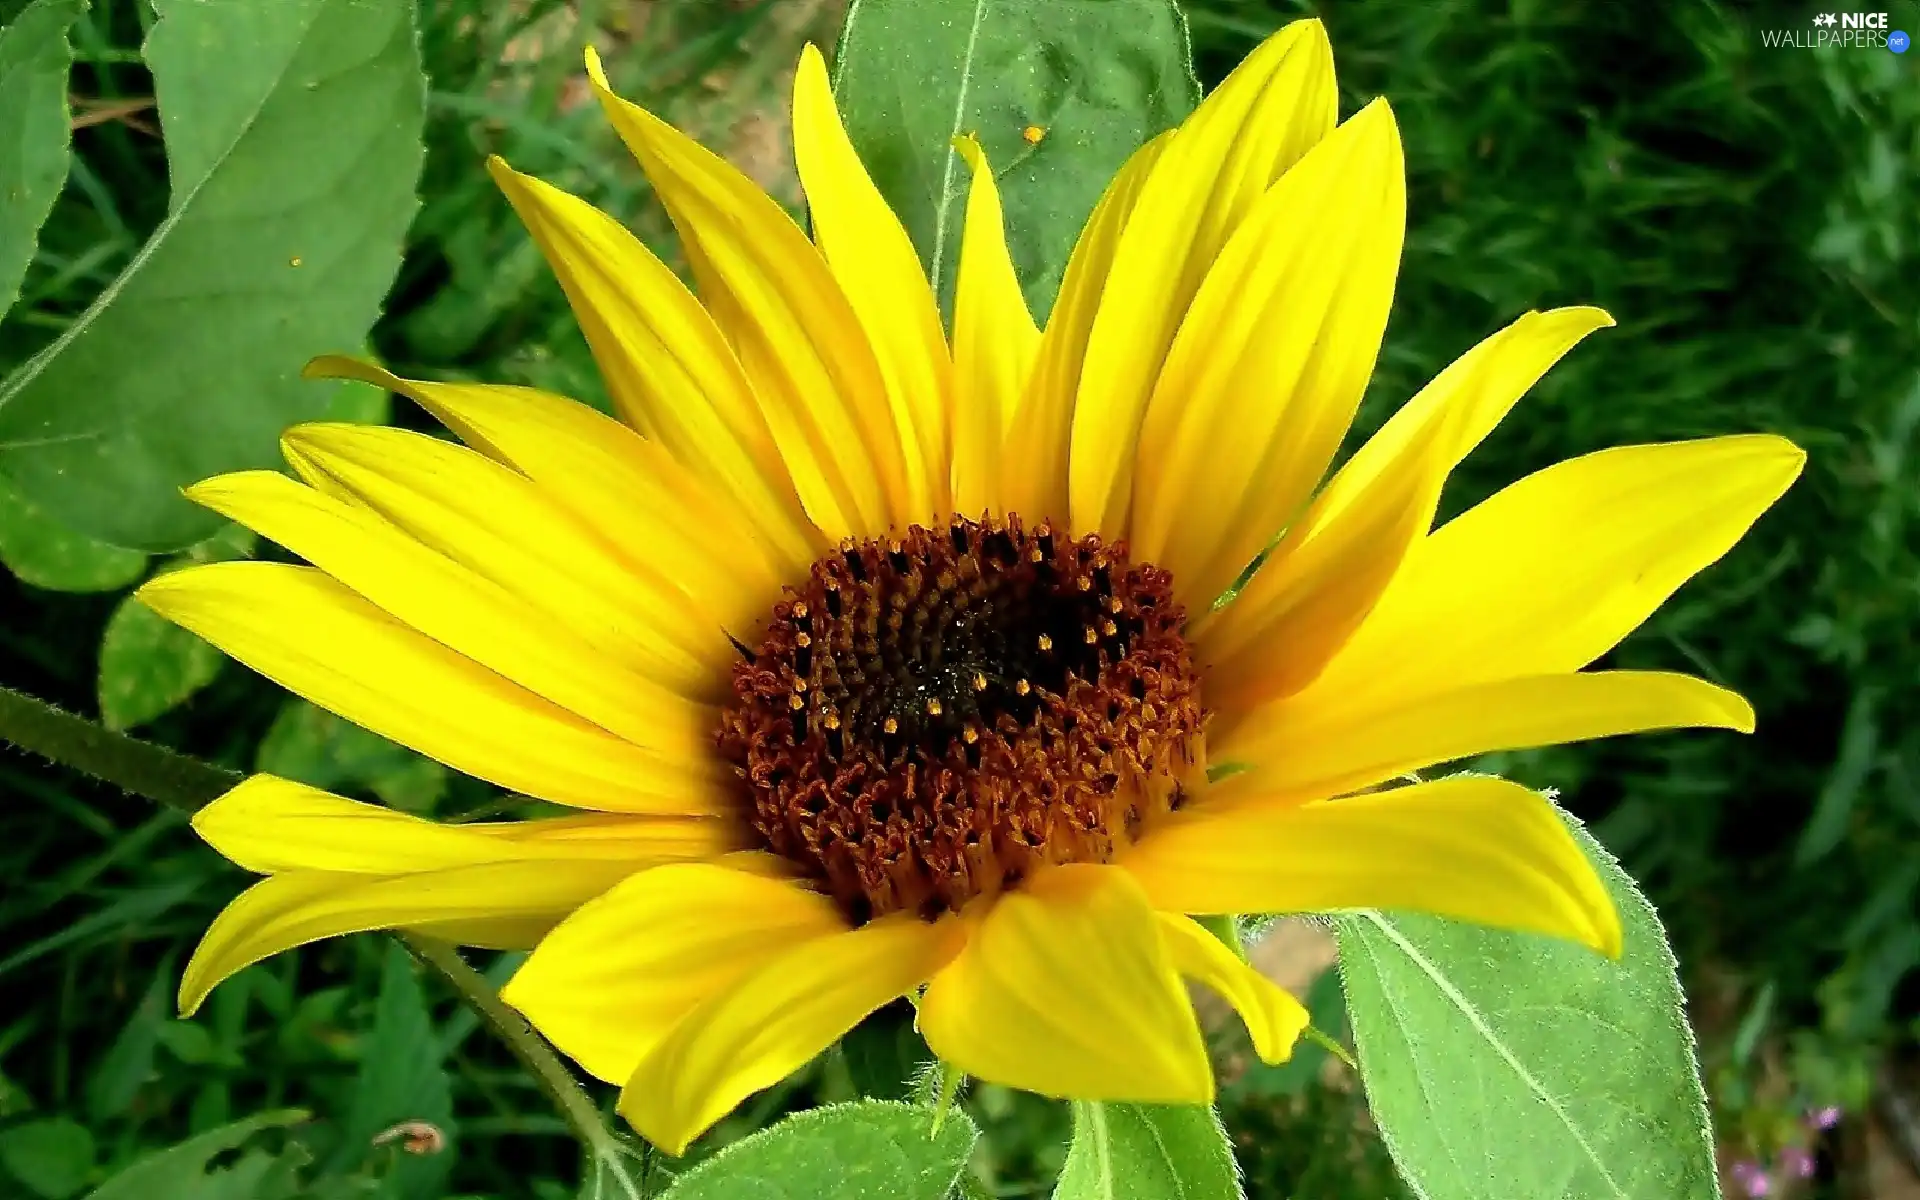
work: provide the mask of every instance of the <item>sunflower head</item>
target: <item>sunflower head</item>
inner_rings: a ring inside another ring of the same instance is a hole
[[[1382,341],[1403,237],[1406,192],[1398,131],[1383,101],[1337,125],[1331,52],[1316,21],[1275,34],[1185,121],[1134,152],[1088,217],[1043,330],[1021,299],[991,169],[972,138],[953,145],[972,171],[950,331],[911,242],[847,140],[817,51],[804,53],[794,88],[794,141],[811,234],[735,169],[589,75],[681,234],[691,289],[613,218],[496,160],[491,169],[561,280],[606,379],[619,419],[532,388],[411,381],[341,358],[311,365],[412,396],[466,444],[390,429],[303,425],[284,438],[296,481],[266,471],[221,476],[189,493],[308,561],[214,564],[153,579],[141,599],[312,701],[501,788],[582,811],[499,823],[438,824],[260,776],[197,816],[201,836],[262,878],[216,919],[182,979],[182,1006],[259,957],[331,934],[399,926],[472,945],[534,947],[503,995],[590,1073],[623,1086],[621,1112],[676,1154],[742,1098],[796,1070],[880,1005],[907,994],[933,1051],[968,1074],[1053,1096],[1206,1102],[1214,1085],[1186,981],[1199,980],[1233,1003],[1264,1060],[1287,1058],[1307,1014],[1193,918],[1229,914],[1403,907],[1622,951],[1614,903],[1551,803],[1525,786],[1480,774],[1408,783],[1413,772],[1487,752],[1686,725],[1752,729],[1752,709],[1725,688],[1669,672],[1586,671],[1689,577],[1725,553],[1798,474],[1804,455],[1779,437],[1739,436],[1604,451],[1539,471],[1435,530],[1441,483],[1557,359],[1611,318],[1590,307],[1525,314],[1468,351],[1333,469]]]
[[[1030,530],[1015,516],[954,519],[943,531],[912,525],[901,536],[849,544],[813,564],[804,583],[774,607],[772,625],[752,660],[734,667],[734,699],[721,718],[720,753],[737,767],[752,796],[752,824],[767,846],[822,883],[856,921],[905,910],[936,918],[1054,863],[1108,861],[1205,783],[1199,678],[1168,574],[1089,534],[1072,540],[1043,523]]]

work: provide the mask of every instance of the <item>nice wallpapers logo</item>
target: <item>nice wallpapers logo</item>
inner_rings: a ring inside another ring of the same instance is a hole
[[[1813,15],[1810,29],[1773,29],[1761,31],[1763,44],[1770,47],[1811,49],[1832,46],[1847,48],[1885,48],[1896,54],[1905,54],[1912,42],[1906,31],[1889,29],[1888,13],[1840,13],[1826,12]]]

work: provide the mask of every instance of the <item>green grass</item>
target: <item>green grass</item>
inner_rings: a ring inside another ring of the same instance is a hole
[[[1788,433],[1811,451],[1806,477],[1728,560],[1689,587],[1607,662],[1695,671],[1743,691],[1761,714],[1756,738],[1685,732],[1502,757],[1498,768],[1561,789],[1660,904],[1698,993],[1725,1137],[1761,1141],[1786,1108],[1859,1091],[1865,1065],[1914,1037],[1920,877],[1919,488],[1911,460],[1920,410],[1920,222],[1910,189],[1920,172],[1920,56],[1765,49],[1757,30],[1802,26],[1808,13],[1693,0],[1666,6],[1382,0],[1364,6],[1209,0],[1192,14],[1201,77],[1212,84],[1259,36],[1295,14],[1324,9],[1343,81],[1343,112],[1384,93],[1400,117],[1411,175],[1409,241],[1393,320],[1362,432],[1454,356],[1528,307],[1598,302],[1621,321],[1574,352],[1463,469],[1445,499],[1451,512],[1547,462],[1607,445],[1760,429]],[[168,994],[195,936],[244,877],[201,846],[178,818],[5,752],[0,772],[0,1126],[65,1113],[94,1131],[97,1174],[222,1120],[285,1104],[313,1109],[323,1153],[367,1064],[383,950],[375,938],[349,939],[278,958],[220,990],[195,1022],[173,1021]],[[580,28],[599,24],[619,86],[725,146],[743,117],[779,109],[775,85],[805,37],[830,41],[829,19],[793,23],[765,4],[715,2],[591,8],[579,27],[551,0],[514,5],[428,4],[429,151],[421,211],[375,349],[398,369],[531,383],[601,399],[589,356],[537,254],[480,168],[489,152],[587,195],[671,254],[666,225],[633,165],[578,91]],[[0,372],[46,341],[123,265],[165,209],[164,160],[152,135],[111,120],[77,134],[75,169],[16,312],[0,330]],[[560,1196],[575,1176],[574,1149],[531,1085],[445,994],[428,994],[460,1129],[450,1186],[459,1194]],[[1381,1153],[1350,1096],[1308,1085],[1288,1094],[1233,1094],[1229,1111],[1255,1195],[1378,1195],[1387,1185]],[[92,712],[96,646],[115,597],[54,596],[0,576],[0,682]],[[283,703],[276,691],[235,668],[150,733],[178,747],[245,768]],[[1051,1105],[992,1092],[974,1101],[989,1137],[983,1172],[1006,1195],[1045,1195],[1065,1128]],[[144,10],[133,0],[98,0],[81,25],[76,93],[108,100],[146,95],[136,47]],[[728,1125],[735,1133],[803,1098],[851,1093],[847,1069],[834,1060]],[[455,779],[437,802],[447,812],[484,801],[486,790]],[[1768,984],[1772,1000],[1746,1043],[1734,1031]],[[1762,1079],[1761,1061],[1789,1063],[1787,1087]],[[1920,29],[1920,10],[1906,2],[1892,24]]]

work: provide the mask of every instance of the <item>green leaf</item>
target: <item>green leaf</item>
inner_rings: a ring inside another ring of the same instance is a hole
[[[218,649],[187,630],[164,619],[131,596],[120,603],[108,620],[101,646],[98,683],[98,694],[103,723],[110,729],[124,730],[149,722],[176,707],[211,682],[220,671],[226,659]]]
[[[841,1052],[855,1088],[863,1097],[902,1101],[912,1093],[914,1080],[932,1060],[933,1055],[914,1025],[913,1009],[903,1003],[886,1006],[869,1015],[842,1039]]]
[[[67,1118],[57,1117],[32,1121],[0,1132],[0,1164],[35,1195],[50,1200],[63,1200],[81,1190],[94,1167],[96,1151],[93,1135],[83,1126]]]
[[[67,176],[70,136],[67,81],[72,59],[67,31],[85,7],[83,0],[34,0],[0,31],[0,317],[12,306],[36,249],[38,231],[47,218]]]
[[[355,380],[339,381],[322,414],[322,419],[329,421],[365,424],[386,424],[391,418],[391,394],[379,387]],[[362,357],[373,357],[369,350]]]
[[[445,767],[306,702],[295,700],[284,705],[261,742],[255,758],[255,771],[281,776],[327,790],[365,788],[390,806],[412,812],[429,812],[447,789],[449,774]]]
[[[398,944],[390,943],[386,950],[372,1035],[365,1047],[339,1149],[329,1167],[336,1173],[352,1172],[370,1158],[392,1164],[377,1172],[381,1177],[377,1195],[389,1197],[434,1197],[440,1195],[453,1162],[453,1115],[450,1080],[445,1068],[443,1043],[429,1015],[411,957]],[[447,1138],[442,1148],[431,1154],[416,1154],[403,1149],[404,1138],[382,1138],[382,1134],[403,1122],[423,1121],[437,1128]]]
[[[98,1123],[130,1112],[140,1088],[155,1074],[155,1055],[162,1029],[172,1014],[173,984],[173,962],[169,958],[157,971],[132,1014],[115,1013],[120,1029],[88,1081],[86,1098],[89,1118]]]
[[[1053,1195],[1054,1200],[1236,1200],[1243,1195],[1237,1165],[1217,1114],[1210,1107],[1073,1101],[1073,1133],[1072,1142]]]
[[[932,1109],[886,1101],[868,1100],[818,1108],[797,1114],[730,1146],[684,1174],[664,1194],[663,1200],[869,1200],[944,1200],[953,1188],[979,1134],[964,1113],[950,1109],[935,1133]]]
[[[219,472],[274,463],[281,429],[325,410],[335,389],[301,382],[297,374],[310,355],[361,346],[398,264],[402,237],[414,212],[424,94],[409,0],[154,0],[158,20],[144,45],[165,134],[172,191],[169,213],[128,267],[61,337],[0,387],[0,470],[57,518],[107,541],[153,549],[175,548],[208,535],[220,520],[177,495],[181,486]]]
[[[188,547],[168,565],[181,566],[227,561],[251,556],[258,541],[258,535],[243,526],[229,523],[212,535]]]
[[[137,580],[146,571],[147,554],[98,542],[60,524],[20,496],[0,478],[0,562],[20,580],[36,587],[65,592],[96,592],[117,590]]]
[[[1854,695],[1841,730],[1838,755],[1819,794],[1795,850],[1795,866],[1804,868],[1815,864],[1838,847],[1847,834],[1854,805],[1878,760],[1879,728],[1876,709],[1880,699],[1878,688],[1863,688]]]
[[[308,1158],[298,1146],[289,1146],[277,1155],[252,1147],[229,1165],[214,1167],[212,1161],[240,1148],[263,1131],[290,1126],[306,1120],[309,1114],[296,1110],[282,1110],[259,1114],[207,1132],[140,1160],[89,1194],[87,1200],[279,1200],[292,1194],[295,1172]]]
[[[1371,1110],[1402,1174],[1425,1200],[1504,1200],[1521,1195],[1581,1200],[1686,1200],[1719,1196],[1706,1109],[1674,960],[1655,911],[1608,853],[1570,818],[1574,834],[1607,885],[1624,921],[1624,956],[1618,964],[1571,943],[1409,914],[1363,911],[1336,922],[1349,1011]]]
[[[1013,260],[1031,309],[1042,320],[1050,308],[1076,236],[1108,181],[1136,146],[1184,118],[1198,101],[1183,16],[1173,0],[852,0],[835,57],[835,95],[847,130],[875,182],[899,216],[919,251],[945,312],[950,312],[969,173],[950,143],[957,134],[972,133],[980,140],[999,186]],[[1029,126],[1045,131],[1037,146],[1022,135]]]

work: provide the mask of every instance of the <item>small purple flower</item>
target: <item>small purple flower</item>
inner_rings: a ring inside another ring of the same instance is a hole
[[[1815,1160],[1808,1150],[1799,1146],[1788,1146],[1781,1151],[1777,1163],[1783,1171],[1797,1178],[1804,1179],[1812,1177],[1815,1169]]]
[[[1820,1131],[1830,1130],[1840,1122],[1843,1110],[1837,1105],[1829,1105],[1807,1112],[1806,1123],[1810,1128]]]
[[[1766,1171],[1756,1162],[1749,1160],[1742,1160],[1734,1163],[1730,1170],[1734,1180],[1751,1200],[1761,1200],[1769,1195],[1772,1189],[1772,1182]]]

